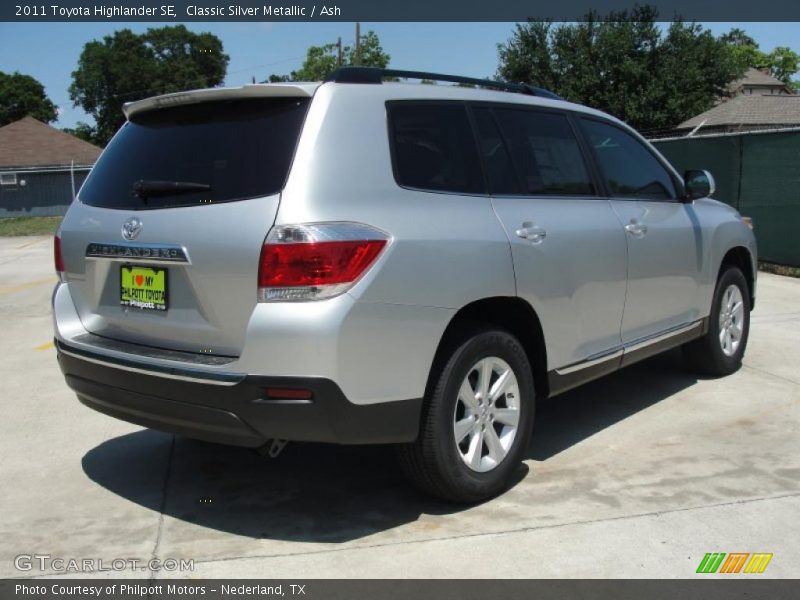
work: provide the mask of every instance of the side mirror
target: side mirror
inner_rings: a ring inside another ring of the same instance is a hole
[[[686,194],[685,200],[690,201],[702,198],[706,198],[712,195],[715,191],[715,181],[711,173],[706,170],[687,170],[684,175],[684,183]]]

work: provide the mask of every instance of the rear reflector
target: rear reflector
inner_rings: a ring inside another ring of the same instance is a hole
[[[54,238],[54,261],[55,271],[60,275],[65,271],[61,247],[61,238],[57,234]]]
[[[313,396],[312,390],[291,388],[266,388],[265,391],[268,399],[301,400],[310,400]]]
[[[329,223],[325,224],[281,226],[272,230],[262,248],[258,274],[259,302],[317,300],[333,297],[347,291],[373,263],[389,241],[389,237],[382,232],[366,225],[350,223]]]

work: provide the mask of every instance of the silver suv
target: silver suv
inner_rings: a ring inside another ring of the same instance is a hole
[[[440,497],[471,503],[504,490],[529,441],[536,402],[675,346],[683,346],[690,366],[716,376],[734,372],[742,361],[755,293],[756,244],[751,230],[733,208],[710,198],[714,180],[703,170],[680,176],[640,135],[615,118],[533,87],[423,73],[347,68],[321,83],[255,85],[172,94],[126,104],[127,122],[109,144],[66,215],[55,240],[55,264],[61,280],[52,296],[58,360],[67,382],[82,403],[100,412],[148,427],[220,443],[280,450],[285,440],[353,444],[396,443],[401,464],[415,485]],[[461,85],[422,85],[385,80],[417,77]]]

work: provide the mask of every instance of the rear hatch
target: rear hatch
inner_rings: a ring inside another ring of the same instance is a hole
[[[238,357],[256,301],[259,255],[265,236],[276,217],[280,192],[286,180],[313,91],[313,87],[247,86],[247,94],[224,93],[222,89],[145,101],[129,109],[129,120],[107,147],[85,183],[61,226],[62,249],[72,298],[85,329],[99,336],[167,349]]]

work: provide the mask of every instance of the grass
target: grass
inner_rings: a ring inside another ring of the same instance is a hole
[[[53,235],[61,221],[61,217],[11,217],[7,218],[0,218],[0,237],[22,236],[33,235]]]
[[[800,278],[800,267],[789,266],[771,263],[759,262],[759,270],[765,272],[785,276]]]

